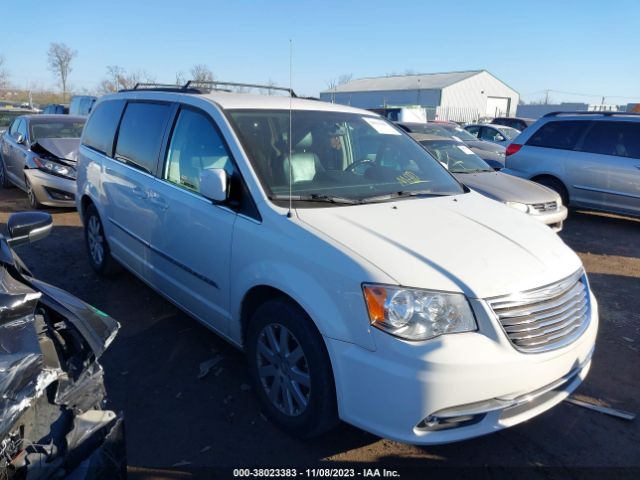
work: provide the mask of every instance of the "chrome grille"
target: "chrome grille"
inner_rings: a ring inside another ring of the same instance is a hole
[[[574,342],[586,329],[589,319],[589,304],[588,291],[582,270],[569,277],[550,285],[520,293],[494,298],[487,300],[508,338],[518,350],[528,353],[536,353],[560,348]]]
[[[557,203],[558,202],[554,201],[553,202],[539,203],[531,204],[531,208],[532,206],[537,212],[542,213],[550,211],[554,211],[557,210]]]

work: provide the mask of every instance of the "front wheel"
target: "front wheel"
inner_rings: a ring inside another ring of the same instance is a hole
[[[551,177],[541,177],[534,180],[538,183],[554,191],[560,195],[563,205],[568,207],[569,203],[569,196],[566,188],[563,183],[555,178]]]
[[[30,208],[35,210],[40,209],[44,206],[38,201],[38,200],[31,183],[29,179],[25,177],[25,184],[27,191],[28,200]]]
[[[94,205],[90,205],[87,209],[85,215],[85,240],[90,263],[92,267],[99,275],[108,276],[115,274],[121,269],[116,260],[111,256],[110,249],[105,236],[103,226],[97,210]]]
[[[247,339],[247,350],[250,373],[254,388],[267,416],[279,426],[290,433],[303,438],[318,436],[336,425],[338,421],[334,381],[329,357],[322,338],[312,321],[299,306],[283,298],[278,298],[266,302],[257,309],[250,321]]]

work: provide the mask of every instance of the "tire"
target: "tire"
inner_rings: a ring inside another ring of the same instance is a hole
[[[0,156],[0,187],[5,188],[9,188],[13,187],[13,186],[9,180],[6,173],[6,169],[4,164],[4,160]]]
[[[300,307],[283,297],[267,301],[257,308],[250,321],[247,337],[247,352],[250,374],[254,389],[267,415],[277,426],[294,435],[303,438],[311,438],[326,432],[338,423],[337,407],[334,381],[329,357],[322,338],[311,319]]]
[[[563,205],[568,206],[569,204],[569,196],[566,188],[562,182],[555,178],[551,177],[541,177],[534,180],[536,182],[554,191],[559,194],[562,200]]]
[[[36,210],[43,208],[43,205],[38,201],[37,197],[34,192],[30,181],[25,175],[25,184],[27,192],[28,202],[31,209]]]
[[[121,270],[121,266],[117,262],[111,255],[109,246],[107,242],[102,223],[97,210],[94,205],[89,205],[85,213],[84,225],[85,239],[89,261],[93,269],[101,276],[112,276]]]

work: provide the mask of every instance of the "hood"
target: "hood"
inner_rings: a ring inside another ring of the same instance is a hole
[[[31,152],[48,155],[52,155],[59,158],[75,162],[77,159],[77,155],[80,142],[80,138],[41,138],[31,145]]]
[[[367,260],[401,285],[421,288],[450,291],[460,291],[472,298],[488,298],[542,286],[566,277],[581,268],[581,262],[575,253],[547,226],[525,214],[475,193],[471,192],[461,195],[340,207],[297,209],[297,216],[303,224],[334,239],[338,248],[351,250]]]
[[[560,200],[559,195],[551,190],[534,182],[510,175],[499,172],[481,172],[470,174],[453,174],[463,184],[479,193],[493,199],[503,202],[509,201],[530,204],[551,202]]]

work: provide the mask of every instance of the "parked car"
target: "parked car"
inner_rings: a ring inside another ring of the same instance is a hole
[[[520,117],[496,117],[489,123],[496,125],[501,125],[510,127],[520,131],[521,132],[534,123],[535,123],[535,119]]]
[[[69,114],[69,107],[65,105],[59,104],[48,104],[43,108],[42,113],[45,114],[49,115],[54,114]]]
[[[505,151],[505,147],[494,143],[478,139],[456,124],[431,122],[427,123],[419,123],[397,122],[396,124],[405,131],[412,133],[418,133],[436,135],[448,137],[464,142],[474,153],[491,166],[494,170],[498,170],[504,167]]]
[[[464,127],[465,130],[475,137],[481,140],[492,142],[505,147],[519,135],[520,131],[510,127],[500,125],[478,124],[469,124]]]
[[[71,97],[68,113],[71,115],[88,116],[91,110],[97,99],[97,97],[93,96],[82,95],[79,95]]]
[[[552,190],[530,181],[495,171],[490,165],[485,162],[463,143],[452,138],[432,135],[418,134],[410,134],[413,138],[426,148],[429,153],[442,164],[463,184],[481,194],[498,201],[529,215],[547,225],[555,231],[559,232],[568,213],[561,200],[560,195]]]
[[[590,365],[598,323],[597,305],[578,256],[541,222],[464,187],[422,147],[389,121],[365,110],[305,99],[204,91],[186,87],[131,90],[101,97],[88,119],[79,150],[77,207],[84,225],[89,261],[97,273],[106,275],[125,267],[189,314],[247,353],[250,377],[257,396],[269,418],[285,430],[304,437],[317,435],[343,420],[378,435],[420,445],[449,442],[482,435],[525,421],[563,400],[584,380]]]
[[[629,113],[605,112],[584,112],[562,113],[555,112],[544,116],[524,132],[507,148],[507,161],[508,173],[533,180],[557,191],[566,205],[640,216],[640,115]]]
[[[75,181],[76,174],[75,165],[80,136],[85,122],[85,117],[38,114],[40,115],[24,115],[15,118],[10,127],[0,138],[0,185],[4,188],[14,185],[27,192],[30,207],[36,209],[43,205],[63,207],[74,206],[76,186]]]
[[[47,237],[52,225],[51,215],[43,212],[20,212],[10,216],[7,223],[9,237],[0,234],[0,342],[2,349],[0,356],[0,466],[3,478],[11,479],[110,478],[126,478],[126,461],[122,414],[104,409],[106,399],[102,368],[98,360],[116,336],[120,325],[109,316],[63,290],[36,279],[11,248]]]

